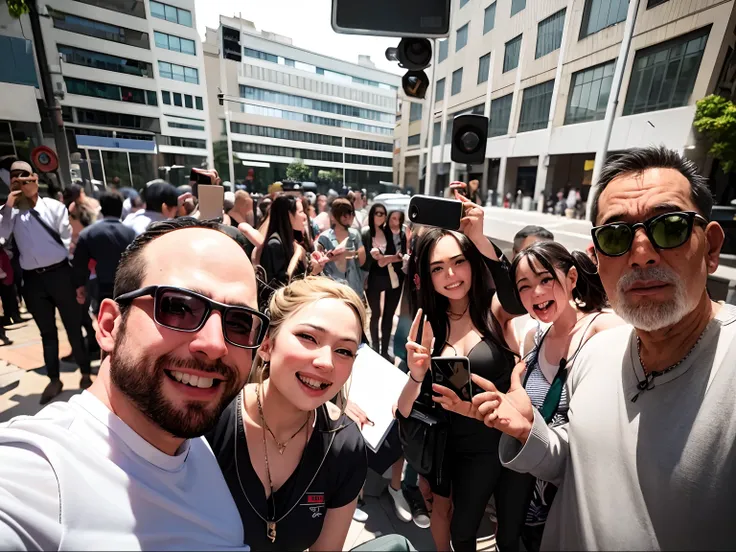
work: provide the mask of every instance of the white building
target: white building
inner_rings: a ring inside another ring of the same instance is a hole
[[[271,182],[286,179],[286,165],[299,158],[312,169],[312,180],[318,181],[318,171],[336,171],[344,176],[345,182],[351,187],[370,187],[392,179],[393,140],[399,76],[376,69],[368,58],[362,56],[357,64],[314,53],[294,46],[289,38],[257,30],[250,21],[221,16],[219,29],[207,29],[205,44],[205,67],[209,92],[213,142],[219,142],[217,150],[223,152],[218,170],[227,174],[227,134],[229,130],[235,159],[235,181],[241,182],[250,176],[262,190]],[[237,99],[219,106],[215,99],[219,89],[228,97]],[[225,109],[229,109],[230,129],[225,123]]]
[[[189,167],[212,164],[212,155],[201,39],[197,34],[193,0],[168,0],[164,3],[153,0],[49,0],[44,3],[47,17],[42,17],[42,27],[54,89],[60,99],[71,153],[80,152],[84,175],[103,182],[140,188],[149,180],[163,175],[177,185],[188,181]],[[25,17],[25,30],[31,31]]]
[[[484,188],[499,195],[519,193],[539,199],[566,187],[589,188],[595,154],[604,135],[604,116],[630,3],[624,0],[453,0],[450,38],[438,42],[435,54],[435,102],[423,125],[403,117],[395,135],[401,152],[396,162],[397,180],[417,187],[424,174],[415,174],[426,154],[430,120],[432,127],[433,193],[438,193],[451,181],[466,174],[466,167],[451,162],[449,145],[453,116],[471,111],[491,117],[485,163],[470,167],[470,176],[483,180]],[[692,129],[696,100],[715,92],[732,94],[736,69],[736,19],[733,0],[640,0],[630,49],[625,64],[609,151],[661,143],[684,153],[698,162],[707,175],[712,171],[704,146]]]

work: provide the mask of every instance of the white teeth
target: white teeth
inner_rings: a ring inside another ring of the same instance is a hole
[[[326,388],[329,384],[316,380],[306,377],[299,375],[298,377],[301,382],[310,387],[316,390]]]
[[[194,387],[203,388],[209,388],[213,386],[214,382],[214,378],[209,378],[201,376],[192,375],[187,373],[183,373],[178,371],[171,371],[172,376],[178,381],[189,385]]]
[[[459,282],[446,286],[445,290],[446,289],[454,289],[458,287],[462,284],[462,282]]]

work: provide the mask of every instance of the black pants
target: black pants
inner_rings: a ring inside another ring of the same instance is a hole
[[[20,319],[20,315],[17,291],[14,284],[9,285],[1,284],[0,282],[0,298],[2,302],[3,313],[6,318]]]
[[[24,295],[27,307],[39,329],[42,341],[44,360],[48,374],[51,379],[58,379],[60,366],[59,355],[59,341],[55,313],[58,309],[72,349],[72,353],[83,375],[91,373],[89,356],[82,335],[81,327],[82,323],[80,306],[76,300],[76,290],[73,283],[73,270],[67,263],[42,273],[31,271],[24,271]]]
[[[366,292],[367,299],[371,311],[370,324],[369,322],[372,348],[384,356],[387,356],[393,324],[393,319],[400,301],[402,292],[402,286],[400,285],[395,289],[389,288],[385,290],[385,295],[383,312],[381,312],[380,298],[382,290],[373,289],[369,286]],[[382,338],[379,345],[379,319]]]

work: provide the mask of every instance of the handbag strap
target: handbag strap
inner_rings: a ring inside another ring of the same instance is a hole
[[[39,213],[35,209],[31,208],[30,213],[42,226],[49,235],[60,245],[66,249],[66,247],[61,238],[59,233],[48,225],[41,217]],[[43,202],[43,197],[38,199]]]

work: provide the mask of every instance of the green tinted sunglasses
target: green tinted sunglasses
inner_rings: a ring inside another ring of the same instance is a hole
[[[704,225],[709,224],[707,220],[697,213],[688,211],[667,213],[653,217],[643,222],[633,223],[617,222],[592,228],[592,239],[597,250],[605,256],[614,257],[623,255],[629,251],[632,245],[636,231],[640,227],[644,229],[650,242],[658,249],[671,249],[679,247],[690,239],[695,221]]]

